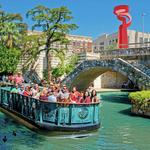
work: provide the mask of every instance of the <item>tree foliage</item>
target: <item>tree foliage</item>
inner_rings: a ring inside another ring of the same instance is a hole
[[[66,38],[66,34],[70,32],[70,31],[75,29],[78,27],[74,24],[70,23],[67,22],[69,21],[73,18],[71,15],[71,11],[66,7],[53,8],[51,9],[47,7],[43,6],[39,5],[41,6],[36,6],[36,7],[32,9],[27,12],[27,17],[31,17],[31,19],[35,22],[32,27],[33,30],[37,28],[40,28],[45,34],[45,47],[42,49],[40,49],[40,52],[45,50],[47,59],[48,77],[50,81],[51,79],[51,53],[55,51],[58,51],[58,48],[54,47],[54,43],[58,43],[63,45],[68,43],[69,42]]]
[[[26,24],[22,23],[22,16],[19,14],[17,14],[9,13],[0,9],[0,73],[11,73],[16,71],[19,60],[21,54],[20,47],[20,41],[24,31],[25,31],[26,27]]]
[[[22,23],[22,16],[20,14],[16,13],[17,14],[9,13],[7,12],[2,10],[1,8],[0,10],[0,33],[1,39],[0,37],[0,42],[2,45],[6,45],[7,48],[17,47],[18,46],[19,48],[19,43],[22,35],[26,30],[27,29],[27,25],[24,23]]]
[[[147,91],[143,91],[133,92],[129,94],[129,98],[131,101],[131,103],[135,105],[137,109],[138,107],[138,111],[140,108],[142,110],[150,106],[150,91],[149,90]]]
[[[21,52],[20,54],[20,50],[14,48],[10,49],[9,49],[6,47],[2,45],[0,45],[0,73],[14,73],[16,71],[20,56]]]
[[[39,57],[40,51],[39,52],[40,46],[41,48],[44,44],[45,39],[44,41],[45,35],[44,37],[43,33],[39,34],[36,34],[26,35],[25,34],[22,40],[21,47],[22,47],[21,52],[22,52],[21,59],[21,60],[24,59],[24,64],[23,62],[22,66],[22,70],[23,72],[29,69],[30,71],[30,69],[33,70],[36,68],[36,62]],[[23,58],[27,58],[25,59]]]
[[[53,8],[51,9],[47,7],[43,6],[37,6],[27,12],[27,17],[31,17],[31,18],[34,23],[32,27],[33,30],[39,28],[41,31],[41,33],[35,34],[34,33],[29,35],[26,31],[27,31],[27,24],[22,22],[22,16],[17,13],[9,13],[5,11],[0,8],[0,46],[1,56],[0,72],[14,72],[19,61],[20,55],[22,59],[27,58],[24,63],[23,68],[25,70],[30,67],[30,68],[34,68],[39,55],[43,51],[47,52],[46,53],[48,73],[49,81],[51,78],[51,54],[56,52],[62,62],[64,59],[64,48],[66,51],[69,41],[66,36],[70,31],[75,29],[78,27],[74,24],[69,22],[73,18],[71,15],[71,11],[66,7]],[[66,70],[67,65],[61,65],[66,63],[61,63],[59,66],[61,74],[69,71],[71,67],[71,63],[68,67],[67,71]],[[63,48],[57,48],[58,44],[63,46]]]
[[[59,77],[63,75],[67,75],[72,72],[75,68],[77,64],[78,60],[78,56],[74,54],[73,56],[72,54],[72,56],[68,58],[68,57],[65,56],[67,55],[60,55],[61,57],[56,56],[60,59],[60,63],[57,65],[58,66],[52,69],[52,73],[53,77]],[[63,56],[65,57],[62,57]]]

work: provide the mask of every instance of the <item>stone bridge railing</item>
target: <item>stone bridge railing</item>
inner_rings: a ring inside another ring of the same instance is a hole
[[[105,72],[110,69],[115,71],[119,72],[125,76],[126,76],[141,89],[150,89],[150,77],[139,69],[127,62],[120,58],[116,59],[115,57],[115,59],[103,60],[86,60],[81,63],[76,69],[63,80],[63,84],[64,83],[68,85],[68,87],[72,88],[72,86],[76,86],[81,90],[86,89],[89,84],[89,83],[86,82],[91,82],[91,80],[93,80],[97,77],[103,73],[99,71],[104,68],[106,69]],[[96,71],[93,73],[92,75],[92,71]],[[94,69],[96,70],[93,70]]]
[[[133,58],[137,57],[150,56],[150,47],[145,47],[141,48],[137,48],[123,49],[108,50],[104,50],[97,53],[91,53],[83,52],[78,54],[79,56],[79,62],[82,62],[84,60],[102,59],[107,59],[120,58],[124,58],[129,59],[127,58],[135,57]]]
[[[118,69],[119,66],[120,70],[119,68],[120,71],[118,72],[122,72],[122,74],[126,75],[126,76],[136,84],[137,84],[137,86],[141,89],[150,89],[150,76],[143,70],[135,66],[120,58],[116,59],[116,62],[118,62],[118,64],[116,64]]]
[[[149,77],[150,75],[150,68],[149,68],[143,64],[136,61],[132,61],[132,62],[129,61],[130,64],[134,66],[140,70],[144,73],[148,75]]]
[[[149,55],[150,57],[150,47],[145,47],[141,48],[137,48],[123,49],[111,50],[107,50],[101,51],[98,53],[101,59],[116,58],[132,57],[148,56]]]

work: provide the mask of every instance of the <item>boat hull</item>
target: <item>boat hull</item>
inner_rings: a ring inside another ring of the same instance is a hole
[[[14,118],[18,117],[24,120],[28,123],[36,127],[36,128],[51,131],[85,131],[95,130],[99,128],[100,126],[100,115],[99,111],[100,111],[99,103],[85,104],[75,104],[57,103],[53,103],[42,101],[21,95],[13,93],[10,93],[10,91],[5,89],[6,88],[0,88],[0,107],[5,111],[4,113],[8,112],[14,115]]]

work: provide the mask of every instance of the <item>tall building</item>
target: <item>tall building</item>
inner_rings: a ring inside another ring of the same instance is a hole
[[[118,32],[110,34],[104,34],[100,36],[96,39],[93,42],[93,52],[98,53],[100,51],[106,50],[109,49],[117,49],[118,47]],[[150,33],[144,33],[133,30],[127,30],[128,36],[128,38],[129,48],[133,48],[145,46],[150,46],[150,44],[145,42],[150,42]],[[143,44],[144,43],[146,44]]]

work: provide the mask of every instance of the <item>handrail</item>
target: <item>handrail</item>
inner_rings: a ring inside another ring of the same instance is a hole
[[[150,76],[146,74],[146,73],[142,71],[138,68],[126,61],[120,58],[116,58],[125,64],[127,64],[129,66],[133,68],[145,76],[149,79],[150,79]]]

